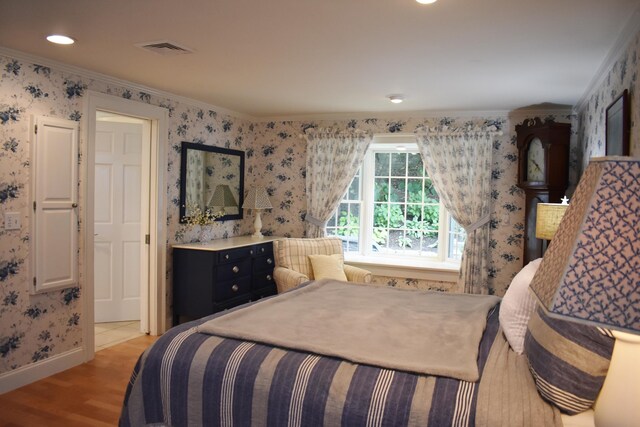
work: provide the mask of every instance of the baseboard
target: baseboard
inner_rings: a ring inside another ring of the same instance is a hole
[[[82,347],[80,347],[19,368],[0,375],[0,394],[5,393],[68,369],[81,364],[84,362],[84,352]]]

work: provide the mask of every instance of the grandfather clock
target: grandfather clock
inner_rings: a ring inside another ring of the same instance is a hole
[[[517,146],[519,154],[518,169],[518,186],[524,190],[526,200],[525,205],[524,244],[523,265],[543,255],[543,242],[535,237],[537,203],[557,203],[564,195],[568,186],[569,155],[570,139],[570,124],[550,121],[543,122],[538,118],[526,120],[515,128],[517,136]]]

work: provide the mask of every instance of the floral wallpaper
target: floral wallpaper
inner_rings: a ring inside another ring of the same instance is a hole
[[[157,97],[125,87],[116,86],[84,76],[65,73],[48,67],[0,55],[1,84],[0,89],[0,212],[20,212],[22,226],[20,230],[0,230],[0,374],[80,346],[82,338],[81,321],[84,278],[80,275],[79,286],[68,289],[35,295],[29,294],[29,238],[29,192],[30,182],[29,159],[30,117],[41,115],[79,121],[82,130],[84,123],[82,116],[84,98],[88,89],[167,108],[169,112],[167,200],[168,250],[168,262],[170,266],[170,244],[195,241],[201,236],[199,228],[178,224],[180,149],[181,140],[247,151],[252,147],[252,125],[243,120],[209,109],[196,107],[167,98]],[[252,221],[220,221],[211,226],[208,234],[213,238],[219,238],[250,233]],[[80,215],[84,207],[83,182],[78,182]],[[85,250],[80,239],[78,262],[82,273]],[[79,168],[84,164],[83,151],[87,141],[80,140]],[[168,300],[171,301],[171,266],[167,272]],[[79,237],[85,225],[78,223]]]
[[[218,112],[215,107],[205,108],[172,98],[154,95],[79,74],[73,74],[0,54],[0,212],[20,212],[22,223],[21,230],[0,230],[0,374],[78,347],[82,339],[82,304],[84,280],[81,274],[78,287],[36,295],[29,294],[29,188],[31,184],[29,168],[29,121],[31,116],[42,115],[79,121],[82,135],[84,98],[89,90],[147,103],[165,108],[169,111],[168,158],[167,166],[167,302],[171,305],[171,244],[197,241],[202,234],[198,228],[179,224],[180,141],[186,141],[245,151],[245,189],[261,184],[267,188],[274,208],[263,213],[263,234],[303,237],[305,206],[305,141],[301,136],[306,129],[331,126],[343,129],[362,129],[375,133],[410,134],[420,127],[494,126],[504,133],[493,146],[491,235],[490,240],[490,291],[501,296],[521,266],[524,196],[516,185],[517,161],[515,126],[531,116],[525,114],[481,117],[421,116],[394,119],[378,118],[307,121],[249,121]],[[543,117],[572,123],[571,180],[575,185],[584,159],[601,151],[604,132],[603,110],[622,87],[629,88],[632,96],[634,154],[639,155],[637,74],[639,41],[637,36],[621,60],[615,63],[603,87],[594,93],[580,116],[582,123],[578,127],[578,117],[571,115]],[[207,234],[214,238],[251,234],[253,217],[250,213],[243,220],[218,222],[210,226]],[[376,276],[374,282],[380,285],[458,291],[453,283]],[[80,213],[84,207],[84,182],[78,182]],[[79,167],[83,166],[86,141],[80,140]],[[85,250],[81,242],[77,262],[82,272]],[[84,230],[84,224],[78,223],[79,234]]]
[[[584,153],[579,163],[583,171],[591,157],[605,156],[606,127],[605,114],[607,108],[626,88],[629,92],[629,100],[631,116],[630,125],[630,155],[640,157],[640,32],[638,32],[622,54],[610,67],[601,85],[589,96],[588,101],[579,111],[580,129],[581,153]]]

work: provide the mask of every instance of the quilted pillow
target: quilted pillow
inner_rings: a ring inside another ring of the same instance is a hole
[[[327,278],[328,279],[333,279],[347,282],[347,278],[344,271],[344,266],[341,254],[333,254],[331,255],[308,255],[312,265],[314,278],[318,280]]]
[[[531,317],[525,339],[524,346],[530,369],[540,395],[566,413],[572,415],[585,411],[593,405],[603,385],[608,369],[615,340],[608,331],[595,327],[553,318],[545,314],[539,306]]]
[[[528,322],[536,306],[536,300],[529,290],[529,285],[539,266],[542,258],[529,262],[513,279],[500,304],[499,319],[503,332],[512,349],[518,354],[522,354],[524,349],[524,340]]]

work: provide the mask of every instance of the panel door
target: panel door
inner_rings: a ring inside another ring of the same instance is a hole
[[[78,285],[78,223],[77,208],[78,186],[78,122],[44,117],[38,117],[35,121],[31,160],[31,169],[33,176],[33,210],[31,239],[32,243],[34,283],[33,292],[44,292]]]
[[[136,320],[140,319],[141,257],[144,233],[141,227],[142,197],[143,125],[136,123],[96,122],[95,171],[94,256],[95,322],[106,322]]]

